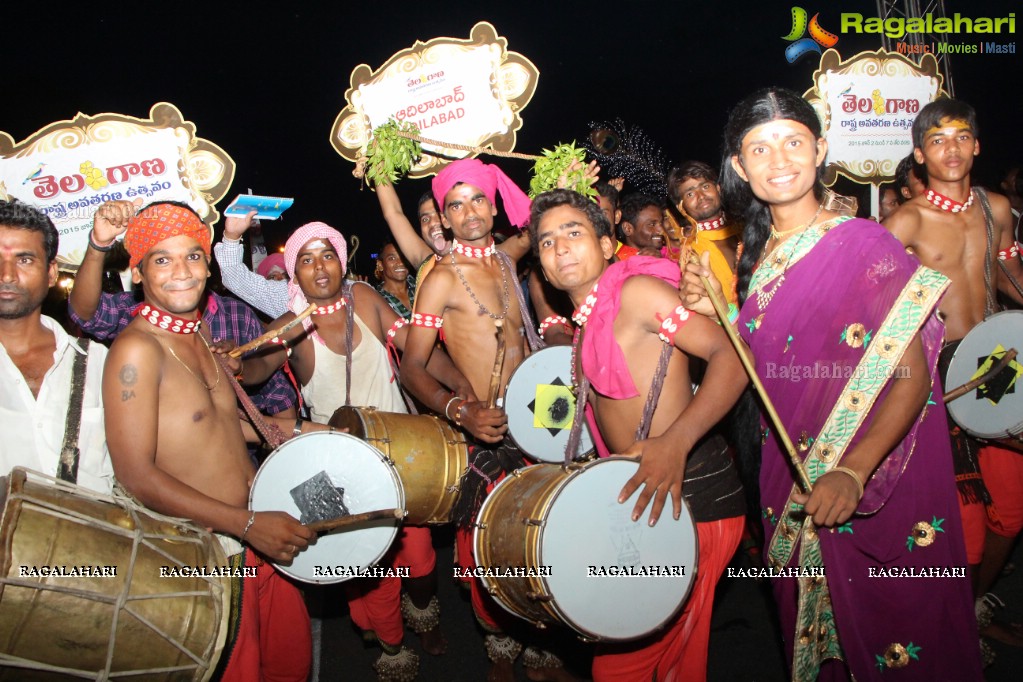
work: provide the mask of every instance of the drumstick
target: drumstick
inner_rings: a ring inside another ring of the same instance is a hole
[[[971,392],[978,387],[994,378],[1012,362],[1017,355],[1017,350],[1013,348],[1006,351],[1002,358],[987,372],[981,376],[945,393],[942,400],[946,404],[963,396]]]
[[[744,345],[729,321],[728,312],[722,301],[712,289],[707,278],[701,275],[700,279],[719,319],[738,355],[756,391],[760,396],[766,411],[779,436],[791,462],[794,467],[801,485],[806,493],[811,493],[812,485],[793,444],[748,355]],[[695,254],[690,254],[690,262],[701,265]]]
[[[360,513],[306,524],[307,528],[318,533],[324,532],[372,521],[387,519],[404,519],[405,511],[399,508],[390,508]]]
[[[495,320],[495,325],[497,329],[497,349],[488,394],[488,407],[494,409],[500,388],[506,347],[504,336],[502,332],[503,320]]]
[[[234,349],[227,354],[234,358],[237,358],[244,354],[261,346],[275,338],[279,337],[311,315],[318,307],[314,304],[310,304],[309,307],[296,316],[293,320],[278,328],[267,332],[250,342]]]

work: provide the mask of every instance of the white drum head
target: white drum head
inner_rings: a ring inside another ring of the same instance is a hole
[[[349,434],[314,432],[293,438],[274,451],[261,466],[251,487],[249,505],[253,511],[284,511],[301,520],[303,514],[292,491],[313,484],[325,471],[331,485],[344,491],[341,497],[348,512],[354,514],[388,508],[405,508],[404,491],[394,469],[377,449]],[[320,535],[316,543],[298,554],[291,566],[276,565],[279,571],[300,581],[321,584],[341,582],[357,576],[344,574],[373,566],[383,557],[395,539],[399,526],[397,519],[372,522],[353,530],[339,530]]]
[[[969,433],[979,438],[996,439],[1023,433],[1023,357],[1017,357],[992,381],[947,404],[951,417]],[[944,390],[949,391],[965,384],[988,371],[1007,349],[1014,348],[1023,353],[1023,311],[1004,311],[991,316],[979,324],[965,336],[950,363]]]
[[[504,407],[508,417],[509,433],[519,448],[532,458],[540,461],[558,463],[563,463],[576,403],[575,398],[571,391],[571,348],[567,346],[551,346],[532,354],[519,365],[510,378],[504,400]],[[585,455],[593,450],[593,443],[588,426],[584,423],[578,456]]]
[[[550,506],[541,540],[540,565],[552,567],[546,582],[553,599],[552,604],[565,621],[581,632],[602,640],[620,641],[640,638],[658,630],[682,607],[689,592],[697,568],[697,536],[688,508],[684,504],[680,520],[673,520],[669,500],[656,525],[649,528],[649,508],[636,523],[630,518],[637,494],[621,505],[616,501],[623,484],[638,470],[638,463],[630,459],[613,457],[591,462],[564,483]],[[648,572],[660,571],[667,575],[632,576],[621,573],[638,572],[644,569]]]

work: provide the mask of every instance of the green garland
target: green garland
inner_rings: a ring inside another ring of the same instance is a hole
[[[568,188],[595,200],[598,196],[589,179],[585,178],[586,150],[580,147],[576,147],[574,141],[570,143],[557,145],[553,150],[543,149],[543,154],[536,162],[533,169],[533,176],[530,182],[529,197],[533,198],[542,193],[556,188],[559,177],[564,174],[568,167],[576,160],[584,166],[568,174]]]
[[[374,186],[385,184],[393,185],[410,170],[412,166],[422,155],[420,142],[398,135],[399,131],[416,135],[420,134],[419,128],[410,122],[397,123],[393,118],[374,130],[364,152],[367,158],[365,176]]]

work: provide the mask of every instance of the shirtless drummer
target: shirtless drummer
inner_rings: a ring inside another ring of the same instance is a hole
[[[946,343],[939,360],[943,381],[948,364],[960,341],[986,317],[997,311],[996,290],[1023,304],[1023,294],[1018,287],[1023,278],[1023,270],[1013,232],[1009,202],[1005,197],[970,185],[973,161],[980,151],[976,113],[968,103],[944,98],[922,108],[912,127],[915,161],[926,166],[927,188],[923,194],[906,203],[885,222],[885,226],[906,246],[912,248],[922,264],[946,275],[952,281],[939,307],[946,326]],[[1017,453],[975,441],[953,424],[953,448],[968,557],[976,596],[985,595],[999,574],[1023,525],[1023,458]],[[977,612],[983,633],[1023,647],[1023,634],[986,626],[990,621],[990,607]]]
[[[250,512],[246,507],[254,471],[238,416],[235,394],[202,333],[198,307],[209,273],[210,231],[192,211],[171,204],[156,205],[132,217],[130,209],[115,204],[100,208],[112,213],[106,219],[129,222],[125,236],[134,283],[141,284],[146,298],[135,320],[117,337],[110,350],[103,380],[108,444],[118,482],[145,506],[168,515],[192,519],[216,532],[234,564],[256,567],[257,578],[245,578],[238,631],[228,661],[221,661],[222,679],[243,682],[259,679],[306,681],[311,661],[310,621],[299,590],[278,575],[266,560],[287,564],[315,538],[315,534],[285,512]],[[321,430],[319,425],[303,423],[303,430]]]

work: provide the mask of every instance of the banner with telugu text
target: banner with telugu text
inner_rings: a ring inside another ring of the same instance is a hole
[[[9,134],[0,131],[0,199],[16,198],[45,212],[55,224],[60,235],[58,262],[65,269],[74,269],[83,259],[94,213],[100,204],[112,200],[134,201],[140,207],[161,199],[187,202],[211,226],[220,217],[213,205],[225,195],[234,177],[235,163],[219,146],[195,136],[195,128],[174,105],[163,102],[153,105],[148,120],[112,113],[89,116],[79,113],[74,119],[52,123],[17,144]]]
[[[862,52],[844,62],[837,50],[829,49],[822,55],[819,68],[814,75],[814,86],[803,95],[815,108],[821,119],[828,150],[824,182],[831,185],[839,173],[859,183],[879,183],[891,180],[899,162],[913,150],[911,128],[918,112],[927,104],[945,94],[941,89],[942,78],[933,55],[925,54],[919,65],[903,55],[880,49],[874,52]]]
[[[392,119],[414,123],[423,137],[453,144],[493,148],[500,151],[513,151],[517,130],[522,126],[521,113],[535,92],[539,72],[531,62],[520,54],[507,51],[507,40],[499,36],[492,24],[481,22],[474,26],[468,40],[442,37],[420,42],[395,54],[376,70],[363,63],[352,72],[345,97],[348,104],[339,114],[331,131],[331,143],[341,156],[354,162],[358,160],[374,129]],[[450,161],[428,153],[432,150],[456,159],[470,156],[471,152],[423,144],[424,156],[409,172],[409,177],[424,177],[440,171]]]

